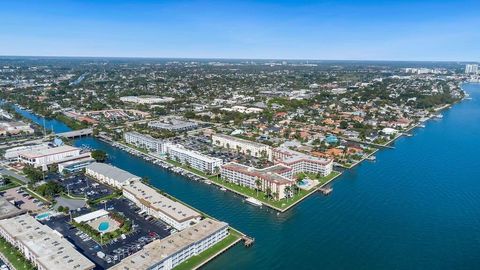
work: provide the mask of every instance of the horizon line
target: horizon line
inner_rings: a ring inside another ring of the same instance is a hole
[[[287,58],[245,58],[209,57],[175,57],[153,56],[84,56],[62,55],[0,55],[0,58],[9,58],[7,57],[16,58],[26,57],[49,58],[81,58],[114,59],[172,59],[195,60],[241,60],[278,61],[318,61],[316,62],[325,61],[335,61],[358,62],[363,62],[361,61],[370,62],[419,62],[442,63],[480,63],[480,61],[464,60],[402,60],[380,59],[317,59]]]

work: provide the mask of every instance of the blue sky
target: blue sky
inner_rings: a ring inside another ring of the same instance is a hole
[[[305,59],[378,60],[429,60],[480,61],[480,1],[412,1],[408,0],[388,1],[190,1],[119,1],[47,1],[1,0],[0,5],[0,55],[156,57]]]

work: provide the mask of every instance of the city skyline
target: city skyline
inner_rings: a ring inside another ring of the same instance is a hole
[[[391,3],[387,1],[367,1],[360,4],[349,1],[325,2],[269,1],[229,2],[182,1],[173,3],[152,1],[105,1],[98,3],[91,1],[71,1],[67,2],[49,1],[43,3],[6,1],[0,11],[0,23],[7,27],[1,28],[0,55],[33,56],[114,57],[244,59],[347,60],[444,61],[479,62],[476,46],[480,40],[480,34],[474,31],[480,24],[475,12],[480,5],[472,1],[436,1]]]

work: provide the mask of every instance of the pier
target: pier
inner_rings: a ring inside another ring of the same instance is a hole
[[[71,139],[78,138],[86,136],[90,136],[93,135],[93,128],[89,128],[85,129],[77,130],[66,132],[56,134],[60,137],[68,138]]]
[[[244,235],[243,234],[242,239],[244,242],[245,247],[249,247],[252,246],[255,241],[255,239],[250,237],[246,235]]]

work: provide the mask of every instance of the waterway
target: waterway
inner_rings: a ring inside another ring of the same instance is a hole
[[[376,162],[365,162],[355,168],[344,173],[333,185],[334,190],[330,196],[315,194],[282,215],[266,208],[258,208],[245,203],[237,196],[214,187],[193,181],[173,174],[94,138],[86,138],[75,141],[77,146],[86,145],[107,151],[111,163],[140,176],[149,178],[152,184],[191,205],[215,217],[228,223],[256,239],[254,246],[248,249],[239,244],[206,265],[205,269],[428,269],[478,269],[480,265],[480,175],[480,84],[467,84],[463,86],[473,99],[464,101],[445,112],[443,120],[432,120],[426,124],[426,128],[413,130],[414,137],[403,137],[396,141],[394,150],[383,150],[377,153]],[[46,122],[57,132],[65,131],[65,125],[54,120]],[[40,118],[32,119],[43,124]],[[31,118],[31,113],[22,112]]]

